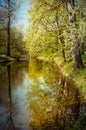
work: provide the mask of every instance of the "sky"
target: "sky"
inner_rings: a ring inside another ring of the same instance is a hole
[[[25,31],[27,29],[29,21],[28,23],[28,12],[29,4],[29,0],[12,0],[10,1],[15,3],[15,2],[19,3],[17,2],[21,1],[21,3],[18,9],[16,9],[15,16],[15,17],[14,21],[12,21],[14,26],[19,27],[19,30],[22,26],[23,27],[23,31]],[[4,6],[4,0],[0,0],[0,4],[1,2]]]
[[[29,24],[28,19],[28,10],[29,6],[28,1],[30,0],[22,0],[22,2],[19,8],[16,12],[16,19],[14,20],[14,24],[18,26],[20,25],[23,26],[23,29],[26,30],[28,26],[28,22]]]

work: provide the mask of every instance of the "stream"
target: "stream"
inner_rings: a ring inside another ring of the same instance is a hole
[[[73,124],[77,123],[77,122],[81,115],[83,115],[86,111],[86,103],[82,102],[83,98],[80,93],[78,89],[70,79],[68,79],[62,75],[59,69],[54,64],[41,61],[33,59],[32,60],[31,58],[30,63],[24,62],[17,62],[5,64],[0,65],[0,130],[68,130]]]

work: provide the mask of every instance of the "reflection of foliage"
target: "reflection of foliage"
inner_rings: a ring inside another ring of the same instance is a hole
[[[28,63],[26,62],[22,63],[24,62],[20,63],[22,62],[18,63],[14,63],[10,65],[11,67],[11,83],[13,84],[17,83],[17,85],[22,83],[24,76],[24,75],[20,73],[24,73],[28,70],[26,70],[28,67]],[[8,79],[7,70],[7,66],[5,65],[1,66],[0,67],[0,88],[4,90],[4,88],[6,92],[7,90],[6,91],[8,83],[7,77]]]
[[[74,84],[69,82],[71,81],[66,79],[62,76],[61,78],[60,73],[56,67],[55,69],[55,65],[53,70],[53,66],[49,64],[45,64],[45,65],[41,67],[41,71],[40,68],[39,70],[37,64],[33,62],[35,66],[35,69],[32,64],[31,63],[29,67],[33,69],[34,68],[34,71],[32,79],[32,83],[28,90],[26,97],[27,97],[28,105],[28,111],[30,112],[29,117],[29,122],[32,127],[36,128],[36,130],[48,130],[46,129],[53,130],[58,129],[58,130],[66,128],[68,128],[70,124],[71,124],[77,121],[79,114],[79,109],[80,105],[79,94],[78,89],[76,89]],[[30,68],[29,73],[31,70]]]
[[[30,98],[29,104],[29,108],[27,109],[30,109],[30,121],[31,125],[35,124],[37,126],[43,125],[45,123],[49,121],[53,121],[53,119],[56,113],[55,106],[56,102],[53,96],[53,93],[49,93],[46,89],[42,89],[40,88],[41,84],[41,83],[34,83],[36,84],[32,84],[31,87],[31,91],[28,91],[27,96],[27,100],[29,100]],[[39,86],[37,85],[39,84]]]
[[[26,73],[28,67],[28,63],[22,62],[23,63],[19,62],[21,63],[15,63],[11,64],[7,63],[7,67],[6,65],[0,66],[0,78],[1,76],[0,81],[0,106],[1,108],[0,112],[1,112],[0,117],[0,129],[3,130],[15,130],[14,122],[15,116],[16,115],[18,114],[17,99],[18,98],[14,96],[15,98],[14,100],[11,96],[11,94],[12,90],[19,85],[19,86],[21,85],[22,87],[21,83],[22,85],[24,80],[25,77],[24,77]],[[3,109],[3,111],[1,111],[1,110]]]
[[[55,66],[51,64],[50,66],[50,64],[46,64],[43,70],[44,72],[44,76],[46,84],[52,88],[53,87],[57,87],[59,80],[60,73],[56,67],[55,69]],[[46,69],[45,70],[45,68],[46,68]]]
[[[29,77],[32,79],[36,79],[34,78],[39,77],[42,70],[43,65],[42,64],[43,62],[38,60],[32,59],[30,60],[29,69]]]
[[[6,74],[7,69],[6,66],[4,66],[2,67],[0,66],[0,88],[3,88],[4,89],[5,88],[6,89],[6,86],[7,86],[7,74]],[[4,84],[4,85],[3,85]],[[3,87],[4,86],[4,87]]]
[[[74,124],[72,128],[70,126],[69,130],[86,130],[86,115],[82,116],[84,117],[80,117],[78,121],[76,121],[78,122]]]
[[[12,69],[11,74],[11,78],[12,82],[15,86],[21,85],[24,77],[25,72],[26,72],[28,67],[28,63],[26,62],[21,62],[17,63],[18,62],[11,64],[11,71]],[[15,81],[16,81],[16,82],[15,83]],[[17,85],[16,84],[17,82]]]
[[[14,63],[10,65],[10,73],[11,81],[12,89],[13,89],[18,86],[22,86],[22,84],[25,72],[26,72],[28,67],[28,63],[22,62],[23,63],[19,62],[21,63]],[[8,77],[7,70],[7,66],[3,64],[3,66],[0,65],[0,103],[1,107],[4,103],[5,107],[7,107],[8,97]]]
[[[35,59],[31,59],[30,61],[29,68],[29,76],[30,78],[35,80],[36,78],[41,76],[41,74],[44,78],[46,83],[50,86],[56,86],[58,83],[59,76],[58,72],[59,74],[58,69],[54,69],[55,66],[53,66],[48,63],[43,63],[43,61],[40,61]]]

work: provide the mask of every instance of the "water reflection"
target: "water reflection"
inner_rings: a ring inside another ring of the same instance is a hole
[[[1,69],[0,74],[0,91],[1,89],[0,94],[0,130],[26,130],[28,129],[27,124],[27,111],[25,105],[25,98],[26,88],[29,83],[27,72],[28,64],[26,63],[15,63],[10,65],[4,66],[0,66]]]
[[[86,112],[86,107],[85,103],[81,104],[81,97],[79,91],[71,80],[63,76],[56,66],[51,63],[46,63],[34,59],[30,61],[29,67],[28,68],[28,63],[13,63],[9,65],[1,66],[0,67],[0,130],[69,130],[69,128],[73,126],[73,124],[77,123],[81,113]]]
[[[65,130],[67,129],[76,122],[79,116],[80,110],[80,96],[79,91],[73,83],[74,82],[71,82],[63,76],[60,73],[58,69],[54,66],[47,63],[46,62],[44,66],[42,62],[39,64],[38,63],[38,62],[32,61],[30,64],[29,75],[32,81],[32,83],[29,88],[27,94],[28,107],[29,115],[29,123],[33,130]],[[33,67],[33,63],[35,65],[35,67]],[[38,67],[38,65],[42,66],[40,67]],[[32,62],[36,62],[34,63]]]
[[[10,65],[7,66],[8,82],[8,89],[9,103],[9,113],[6,121],[4,125],[3,130],[6,130],[4,129],[9,130],[15,130],[15,127],[12,114],[12,102],[11,89],[11,84],[10,71]]]

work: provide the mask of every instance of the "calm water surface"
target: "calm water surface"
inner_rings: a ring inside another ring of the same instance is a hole
[[[61,75],[58,69],[58,68],[51,64],[40,61],[35,60],[31,60],[30,63],[23,62],[17,63],[13,63],[6,65],[0,65],[0,130],[66,130],[73,124],[77,121],[80,115],[80,113],[82,113],[86,112],[86,107],[84,103],[84,105],[82,104],[81,106],[81,100],[79,91],[73,83],[73,82],[67,79]]]

